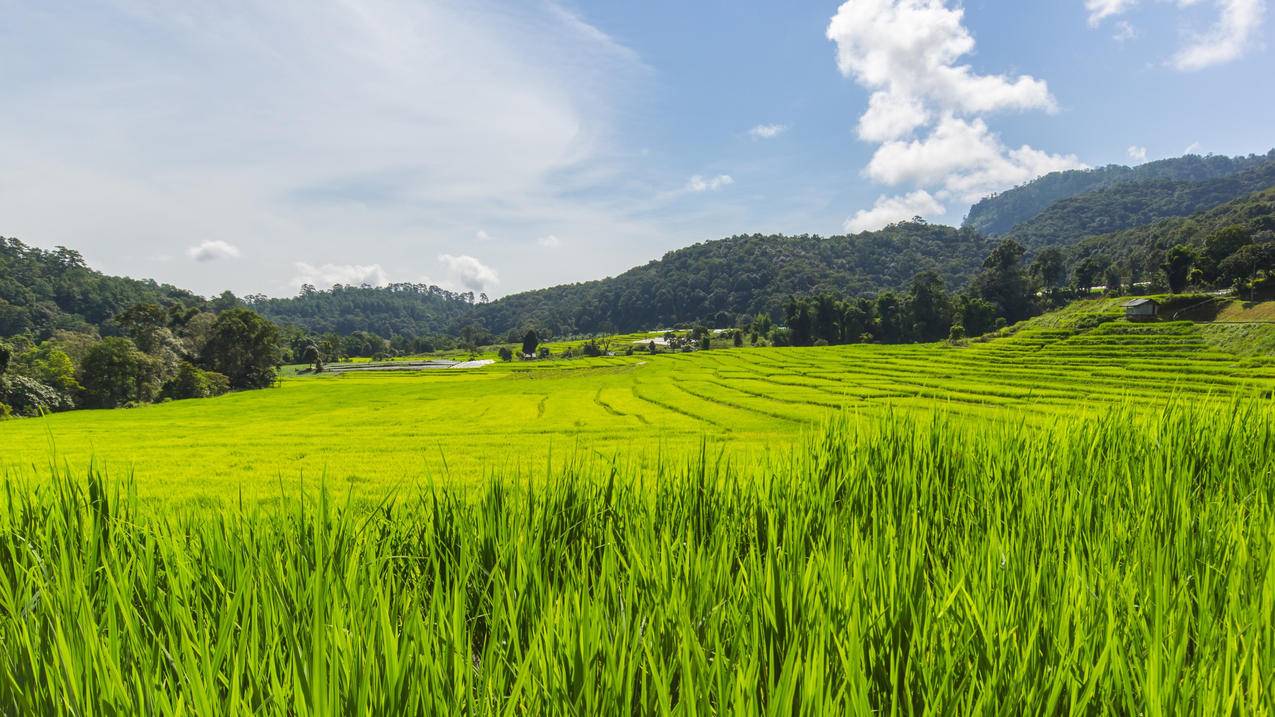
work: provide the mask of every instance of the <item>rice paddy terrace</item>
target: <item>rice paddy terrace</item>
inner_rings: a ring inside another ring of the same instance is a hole
[[[0,469],[10,474],[47,475],[51,463],[81,468],[93,463],[115,475],[132,472],[144,497],[277,499],[306,480],[328,482],[370,496],[430,484],[467,483],[494,475],[528,480],[545,475],[547,465],[581,456],[619,456],[648,466],[706,445],[730,459],[754,463],[788,447],[810,426],[841,410],[866,418],[892,413],[927,413],[938,407],[974,420],[1048,422],[1060,416],[1104,412],[1119,402],[1156,410],[1171,398],[1225,401],[1236,395],[1269,395],[1275,388],[1275,357],[1238,355],[1218,349],[1206,325],[1178,322],[1136,324],[1116,320],[1084,329],[1057,319],[1027,323],[1008,335],[964,346],[931,345],[724,349],[701,352],[496,364],[469,371],[427,371],[290,377],[277,389],[125,410],[76,412],[0,424]]]

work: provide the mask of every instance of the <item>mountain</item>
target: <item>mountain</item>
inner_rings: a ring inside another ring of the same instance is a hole
[[[1234,226],[1240,227],[1257,242],[1275,241],[1275,186],[1187,217],[1175,217],[1138,227],[1088,238],[1075,245],[1068,253],[1077,260],[1089,257],[1100,257],[1120,263],[1141,262],[1149,269],[1153,269],[1162,253],[1171,247],[1180,244],[1201,247],[1209,237],[1224,229]]]
[[[545,328],[557,335],[648,329],[695,321],[732,325],[737,316],[777,312],[789,295],[829,291],[843,296],[903,288],[919,271],[936,270],[952,290],[964,286],[991,250],[993,243],[972,231],[922,223],[899,223],[875,232],[846,236],[738,236],[702,243],[668,253],[664,257],[610,278],[511,295],[491,303],[476,305],[467,320],[476,322],[499,335],[528,327]]]
[[[1275,186],[1275,156],[1241,173],[1204,181],[1192,182],[1160,180],[1123,183],[1110,186],[1056,202],[1036,217],[1015,227],[1005,235],[1031,250],[1049,246],[1066,247],[1090,236],[1101,235],[1148,224],[1167,218],[1187,216],[1210,209],[1260,190]]]
[[[972,207],[963,226],[986,235],[997,236],[1005,234],[1015,227],[1034,218],[1059,201],[1119,184],[1134,182],[1199,182],[1222,178],[1254,168],[1275,158],[1275,149],[1267,154],[1238,157],[1188,155],[1183,157],[1156,161],[1133,167],[1114,165],[1088,170],[1074,170],[1051,173],[1014,189],[983,199]]]
[[[358,331],[372,332],[382,337],[402,336],[417,337],[444,333],[472,309],[473,294],[458,294],[433,286],[414,284],[392,284],[385,287],[336,286],[328,290],[317,290],[307,287],[296,297],[287,298],[247,297],[246,301],[250,308],[279,323],[299,326],[310,332],[348,335]]]
[[[203,309],[209,302],[191,292],[154,281],[108,276],[89,268],[80,253],[62,247],[49,251],[27,246],[16,239],[0,237],[0,337],[30,332],[43,339],[56,330],[115,332],[108,322],[120,312],[138,303],[176,304]]]

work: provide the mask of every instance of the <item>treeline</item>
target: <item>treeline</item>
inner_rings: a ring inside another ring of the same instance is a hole
[[[1236,289],[1242,292],[1261,291],[1270,266],[1266,258],[1275,239],[1275,188],[1270,188],[1189,217],[1171,219],[1119,232],[1087,239],[1068,252],[1070,265],[1082,275],[1082,283],[1100,283],[1089,279],[1094,276],[1123,278],[1128,283],[1151,281],[1154,288],[1169,290],[1178,285]],[[1173,281],[1163,269],[1167,265],[1173,266]]]
[[[217,313],[175,303],[164,306],[149,303],[133,305],[109,320],[123,335],[101,337],[94,331],[55,330],[49,338],[39,339],[29,332],[0,342],[0,417],[15,415],[29,416],[77,408],[110,408],[142,404],[167,399],[202,398],[221,394],[233,389],[255,389],[272,385],[284,356],[278,327],[251,310],[236,307]]]
[[[470,311],[476,299],[472,292],[452,292],[433,285],[398,283],[383,287],[336,285],[327,291],[305,284],[297,296],[286,298],[269,298],[262,295],[250,295],[244,299],[248,306],[280,324],[295,325],[312,334],[329,334],[348,336],[361,332],[384,337],[424,337],[445,333]],[[478,299],[486,302],[485,294]]]
[[[188,291],[152,281],[105,275],[88,267],[80,253],[62,246],[50,251],[27,246],[16,239],[0,237],[0,337],[26,334],[45,339],[57,331],[110,333],[110,319],[132,306],[145,303],[168,304],[219,311],[234,306],[234,298],[226,295],[210,302]]]
[[[761,315],[752,320],[747,328],[755,335],[766,335],[772,344],[801,346],[877,342],[885,343],[928,342],[944,339],[959,341],[1029,317],[1063,297],[1059,295],[1041,295],[1033,266],[1025,265],[1025,248],[1011,240],[1003,240],[986,259],[972,281],[960,292],[950,292],[941,276],[931,270],[916,274],[905,292],[884,291],[874,296],[847,297],[828,292],[807,296],[792,296],[784,303],[783,326],[771,326],[769,315]]]
[[[825,292],[864,294],[903,288],[919,270],[933,271],[951,286],[967,282],[994,244],[974,232],[917,221],[895,224],[880,231],[833,237],[760,235],[740,236],[697,244],[608,279],[517,294],[474,307],[456,329],[473,323],[498,336],[530,328],[560,336],[617,333],[703,322],[721,328],[734,326],[739,315],[779,314],[789,295]]]
[[[1114,165],[1086,170],[1073,170],[1051,173],[1016,188],[983,199],[971,207],[963,226],[988,236],[999,236],[1032,219],[1057,202],[1079,195],[1124,183],[1139,182],[1201,182],[1237,174],[1275,158],[1275,149],[1266,154],[1238,157],[1189,155],[1147,163],[1136,167]]]

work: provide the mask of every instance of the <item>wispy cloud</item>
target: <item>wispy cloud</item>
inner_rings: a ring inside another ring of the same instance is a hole
[[[722,174],[710,177],[706,177],[699,175],[695,175],[690,178],[685,186],[686,191],[697,193],[719,190],[727,186],[734,184],[734,180],[730,175]]]
[[[779,136],[788,130],[788,126],[783,124],[760,124],[751,128],[747,134],[754,139],[771,139]]]
[[[537,240],[538,245],[546,248],[555,249],[560,247],[562,243],[560,239],[555,235],[550,234],[539,238]]]
[[[1266,0],[1176,0],[1175,5],[1179,8],[1189,8],[1207,3],[1216,7],[1217,19],[1211,27],[1203,32],[1197,31],[1189,32],[1187,40],[1166,63],[1181,71],[1194,71],[1234,61],[1242,56],[1257,44],[1260,29],[1266,14]],[[1097,27],[1106,19],[1127,13],[1138,4],[1138,0],[1086,0],[1085,6],[1089,13],[1090,26]],[[1136,37],[1136,31],[1129,22],[1121,20],[1117,25],[1115,39],[1122,42]]]

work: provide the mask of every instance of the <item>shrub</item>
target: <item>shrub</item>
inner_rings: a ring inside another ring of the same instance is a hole
[[[212,397],[226,393],[229,389],[230,381],[225,375],[215,372],[202,370],[188,362],[182,362],[178,368],[176,377],[164,386],[163,397],[171,399],[187,399]]]
[[[507,362],[512,361],[513,355],[512,351],[507,347],[502,346],[498,351],[498,355],[501,360]]]

